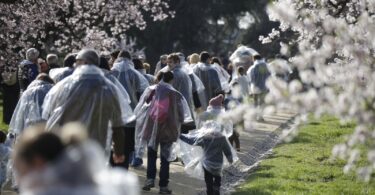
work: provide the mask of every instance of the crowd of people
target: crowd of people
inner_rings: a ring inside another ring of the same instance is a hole
[[[27,50],[25,59],[18,67],[17,76],[20,94],[9,122],[8,136],[0,130],[0,184],[2,188],[8,177],[14,188],[22,193],[51,194],[108,194],[103,191],[110,190],[112,194],[124,194],[124,189],[129,194],[138,194],[138,186],[136,177],[128,172],[110,170],[127,170],[130,166],[137,167],[142,166],[145,153],[147,157],[147,179],[141,189],[147,191],[155,187],[156,169],[156,161],[160,153],[159,194],[172,194],[168,186],[170,162],[182,161],[188,174],[205,180],[208,194],[220,194],[221,178],[223,168],[237,159],[236,151],[240,151],[239,133],[231,121],[218,120],[220,115],[253,96],[255,105],[261,105],[268,90],[265,83],[271,73],[265,60],[256,52],[245,52],[243,46],[231,58],[232,64],[224,67],[219,58],[211,56],[208,52],[194,53],[187,57],[181,52],[162,55],[156,66],[154,74],[150,74],[150,65],[141,59],[124,50],[114,52],[107,56],[98,55],[95,50],[89,49],[66,55],[60,67],[58,55],[48,54],[45,61],[39,57],[39,50],[32,48]],[[110,178],[121,178],[122,182],[112,183]],[[84,132],[82,136],[72,133],[74,129],[78,132]],[[250,63],[244,63],[244,54]],[[72,123],[80,122],[82,127]],[[103,159],[99,163],[95,158]],[[127,185],[119,185],[127,181]]]

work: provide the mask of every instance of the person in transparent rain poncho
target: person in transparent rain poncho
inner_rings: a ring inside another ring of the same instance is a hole
[[[140,97],[145,90],[149,85],[147,80],[139,71],[135,70],[133,62],[132,62],[130,53],[124,50],[119,53],[117,58],[111,70],[111,74],[118,80],[125,89],[129,95],[131,101],[130,105],[133,110],[136,106]],[[133,159],[132,158],[132,154],[134,151],[135,139],[134,141],[135,133],[135,119],[125,125],[125,135],[124,139],[125,143],[125,155],[126,157],[124,163],[115,163],[111,161],[111,165],[118,166],[128,169],[129,165]],[[139,158],[134,165],[140,166],[142,163]]]
[[[245,72],[247,71],[254,62],[253,57],[255,55],[259,55],[259,53],[253,49],[249,47],[241,45],[233,52],[233,53],[229,58],[233,66],[232,80],[238,77],[239,76],[237,71],[238,67],[244,67]]]
[[[200,63],[199,63],[194,67],[193,71],[203,83],[205,90],[204,89],[205,95],[204,101],[203,99],[201,103],[203,109],[205,110],[207,108],[209,100],[217,95],[223,91],[221,83],[220,78],[216,70],[211,66],[210,61],[210,56],[208,52],[202,52],[200,56]]]
[[[9,133],[16,135],[20,135],[25,128],[31,125],[42,121],[42,107],[45,97],[50,90],[54,86],[54,82],[47,74],[43,73],[37,76],[36,80],[33,81],[23,93],[21,97],[13,114],[9,127]]]
[[[87,139],[87,130],[83,128],[80,124],[71,123],[64,126],[60,131],[60,135],[45,131],[44,126],[40,125],[31,127],[20,137],[16,145],[13,154],[14,167],[19,183],[19,190],[21,195],[119,195],[139,195],[139,189],[137,176],[120,169],[112,169],[105,167],[106,159],[102,148],[96,142]]]
[[[157,152],[160,145],[160,155],[161,163],[159,176],[160,178],[159,185],[161,194],[172,194],[171,190],[168,189],[169,177],[169,167],[170,161],[176,160],[175,148],[180,132],[181,124],[191,122],[192,120],[191,113],[187,103],[183,95],[172,87],[171,82],[172,84],[174,78],[172,72],[168,71],[167,73],[158,73],[162,75],[162,81],[155,85],[148,88],[144,93],[135,111],[137,117],[136,146],[136,157],[142,157],[147,147],[147,180],[142,190],[149,191],[155,186]]]
[[[130,100],[126,98],[121,90],[113,84],[110,80],[106,78],[103,71],[98,67],[99,63],[99,57],[95,50],[88,49],[84,49],[77,54],[76,61],[76,68],[73,74],[55,85],[46,96],[43,106],[43,112],[42,117],[47,121],[46,128],[49,131],[54,131],[59,132],[58,127],[70,122],[78,121],[87,126],[89,137],[97,141],[105,150],[108,155],[112,145],[114,153],[111,157],[117,162],[124,162],[125,158],[124,153],[124,125],[135,118],[129,105]]]
[[[149,85],[147,79],[140,73],[136,70],[135,71],[134,65],[131,59],[130,53],[126,51],[121,51],[118,56],[111,70],[112,75],[114,75],[119,81],[123,86],[130,96],[131,104],[133,110],[136,106],[140,97],[144,91]]]
[[[230,84],[232,95],[236,96],[235,97],[240,99],[242,103],[242,100],[250,95],[250,84],[248,76],[246,74],[244,67],[240,66],[241,67],[237,67],[237,74],[238,76],[232,80]]]
[[[224,92],[228,92],[230,90],[229,81],[231,77],[227,71],[224,68],[221,61],[218,57],[213,57],[211,60],[212,67],[216,70],[220,79],[221,85]]]
[[[181,134],[180,138],[183,142],[180,142],[180,154],[185,166],[185,171],[190,175],[197,178],[205,180],[207,189],[207,195],[220,195],[221,177],[223,168],[229,165],[227,162],[224,162],[224,155],[228,162],[232,163],[238,159],[236,153],[231,146],[227,138],[232,135],[233,129],[233,125],[230,121],[220,122],[218,121],[218,117],[221,113],[225,112],[223,106],[223,94],[211,99],[207,111],[201,114],[199,124],[199,129],[188,134]]]

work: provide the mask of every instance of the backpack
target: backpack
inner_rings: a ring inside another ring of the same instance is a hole
[[[154,101],[150,111],[150,116],[152,120],[158,123],[163,123],[167,120],[168,116],[170,101],[170,99],[168,95],[167,97],[160,99]]]

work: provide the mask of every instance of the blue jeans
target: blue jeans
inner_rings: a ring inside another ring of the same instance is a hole
[[[156,167],[157,155],[157,151],[156,151],[149,147],[148,149],[147,158],[147,179],[155,179],[156,177],[157,168]],[[162,187],[167,187],[169,182],[169,168],[170,162],[162,155],[160,155],[161,163],[159,175],[160,180],[159,182],[159,186]]]

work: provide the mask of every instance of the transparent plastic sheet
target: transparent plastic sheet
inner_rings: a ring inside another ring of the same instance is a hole
[[[49,75],[56,83],[71,75],[74,71],[74,69],[72,68],[66,67],[62,67],[64,68],[55,68],[50,70]]]
[[[123,86],[127,92],[129,96],[131,101],[131,106],[133,110],[136,106],[138,102],[138,95],[142,94],[147,87],[149,86],[149,82],[148,81],[141,73],[134,69],[134,66],[132,62],[126,59],[122,59],[122,60],[117,61],[113,66],[111,70],[112,75],[116,77],[118,80]]]
[[[50,90],[54,86],[47,82],[39,80],[34,80],[23,93],[14,111],[9,127],[9,132],[15,134],[21,134],[24,129],[30,125],[37,123],[42,121],[42,106],[46,95]]]
[[[218,74],[220,81],[222,89],[226,92],[228,92],[230,89],[229,82],[230,76],[228,72],[222,67],[216,63],[214,63],[213,65],[212,63],[212,67],[218,72]]]
[[[218,93],[223,91],[220,78],[217,72],[211,65],[207,65],[202,63],[200,63],[195,66],[194,71],[195,75],[200,79],[203,84],[205,89],[204,92],[204,99],[205,100],[201,101],[202,107],[204,109],[206,109],[208,105],[209,100],[214,97],[217,96]]]
[[[132,120],[133,116],[129,105],[130,100],[126,98],[123,91],[106,78],[102,70],[93,65],[82,65],[77,67],[73,74],[55,85],[46,96],[43,106],[43,113],[42,117],[47,121],[47,130],[52,130],[69,122],[79,121],[87,127],[89,136],[100,143],[108,152],[111,145],[111,141],[112,134],[107,130],[111,127],[123,127],[127,122]]]
[[[184,163],[186,173],[193,177],[200,179],[204,179],[204,173],[203,168],[207,170],[214,175],[221,175],[223,170],[231,164],[228,162],[234,162],[238,160],[237,154],[230,144],[228,138],[233,134],[233,125],[229,125],[229,122],[224,123],[220,123],[216,121],[218,115],[223,112],[221,109],[211,109],[201,115],[200,128],[197,130],[181,135],[181,140],[179,143],[179,150],[180,157]]]
[[[249,96],[250,92],[250,85],[249,78],[246,76],[238,76],[238,77],[233,79],[230,84],[231,90],[232,88],[232,93],[236,98],[245,97]],[[236,89],[234,85],[236,83],[238,84],[238,88]],[[236,94],[237,93],[239,94]]]
[[[54,162],[47,165],[47,167],[40,171],[36,171],[27,175],[20,180],[20,190],[21,194],[65,195],[105,195],[109,194],[114,195],[138,195],[139,191],[138,180],[136,176],[121,169],[114,169],[106,168],[105,165],[107,160],[101,148],[95,143],[87,140],[86,142],[67,148],[65,152]]]
[[[245,46],[241,46],[237,48],[229,58],[233,65],[234,65],[233,70],[237,70],[238,67],[241,66],[247,67],[253,63],[253,56],[259,54],[257,51],[249,47]],[[232,77],[233,79],[237,77],[238,75],[237,71],[233,71]]]
[[[135,113],[137,117],[135,138],[136,137],[135,143],[136,155],[137,157],[142,158],[146,148],[150,147],[156,151],[160,142],[168,145],[168,147],[162,148],[160,153],[167,159],[172,160],[175,155],[173,151],[176,145],[172,143],[177,141],[180,133],[181,123],[188,123],[193,121],[189,107],[183,95],[177,91],[169,84],[161,82],[159,84],[151,86],[145,91],[141,98],[139,103],[135,109]],[[162,104],[165,106],[158,106]]]

